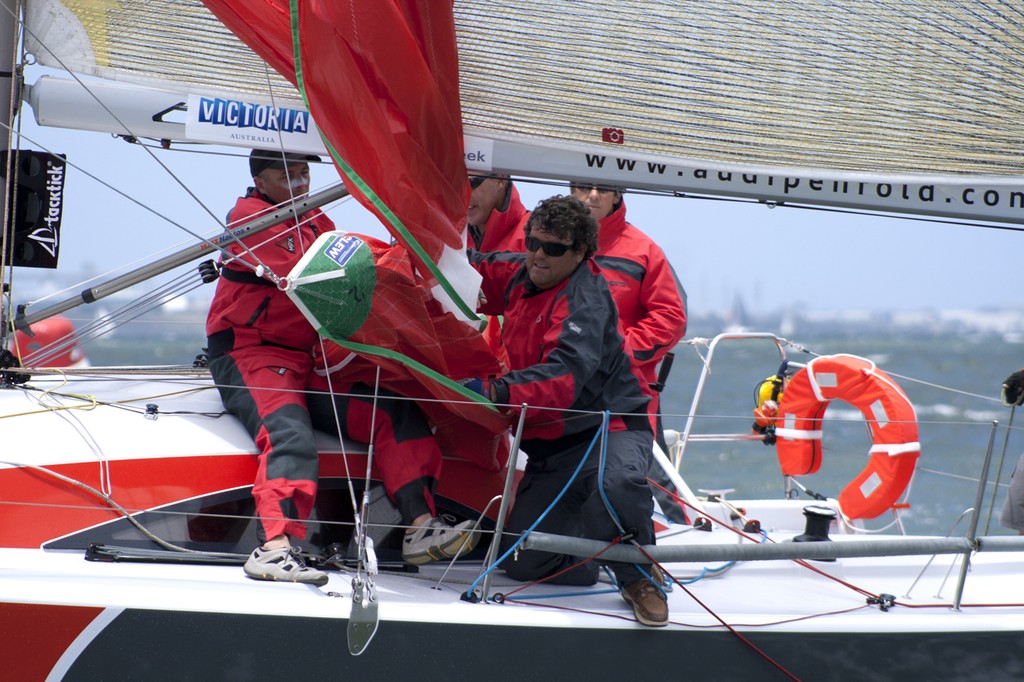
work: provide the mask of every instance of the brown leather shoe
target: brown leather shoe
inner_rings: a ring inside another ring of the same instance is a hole
[[[664,594],[645,577],[623,586],[621,593],[626,602],[632,606],[637,621],[644,625],[655,627],[666,626],[669,621],[667,601]]]

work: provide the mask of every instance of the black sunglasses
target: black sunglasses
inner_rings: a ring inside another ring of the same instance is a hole
[[[469,181],[470,187],[474,190],[480,186],[483,182],[489,178],[489,176],[470,176]]]
[[[603,185],[592,185],[572,183],[569,187],[570,190],[574,192],[585,192],[588,194],[596,189],[596,190],[602,194],[608,194],[617,191],[614,187],[606,187]]]
[[[556,242],[543,241],[531,236],[527,236],[525,240],[525,244],[527,251],[532,253],[538,249],[543,249],[544,253],[552,257],[559,257],[563,255],[573,246]]]

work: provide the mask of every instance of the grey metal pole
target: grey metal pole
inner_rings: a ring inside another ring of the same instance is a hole
[[[998,427],[998,421],[993,421],[989,440],[978,483],[975,502],[968,529],[966,539],[971,542],[972,548],[964,552],[953,602],[952,610],[959,611],[967,574],[970,564],[971,554],[974,548],[975,538],[986,488],[995,439]]]
[[[527,405],[523,403],[513,443],[511,447],[507,468],[507,473],[495,527],[495,531],[483,570],[489,569],[496,562],[500,548],[500,542],[504,528],[515,475],[518,453],[525,421]],[[493,577],[493,572],[488,572],[481,586],[481,601],[486,603],[488,597],[490,585]]]
[[[982,537],[971,540],[965,537],[906,538],[896,536],[864,540],[844,540],[836,539],[826,542],[796,542],[728,544],[656,545],[643,546],[644,552],[634,547],[620,544],[608,548],[608,542],[543,533],[533,532],[523,541],[522,548],[585,557],[593,556],[601,551],[601,560],[646,564],[652,562],[645,553],[659,563],[749,561],[811,559],[823,560],[841,558],[903,556],[945,554],[961,554],[974,551],[1003,552],[1024,552],[1024,536],[1002,536]]]
[[[83,291],[77,295],[30,314],[19,308],[14,324],[17,329],[27,330],[31,324],[87,303],[92,303],[196,259],[213,254],[221,245],[250,236],[280,223],[296,214],[301,214],[347,196],[350,192],[340,184],[325,189],[270,213],[247,222],[206,242],[186,248],[147,265]]]
[[[985,527],[983,534],[987,535],[989,530],[995,502],[999,492],[998,487],[1000,483],[1002,471],[1009,439],[1011,432],[1016,406],[1011,405],[1010,408],[1010,413],[1001,450],[1000,459],[994,483],[988,511],[986,518]]]

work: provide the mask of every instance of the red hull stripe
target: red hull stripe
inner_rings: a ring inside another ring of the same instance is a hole
[[[119,518],[119,514],[94,495],[66,482],[29,469],[0,469],[0,505],[5,521],[0,528],[0,547],[36,548],[48,541]],[[109,461],[109,486],[113,500],[129,511],[147,510],[222,491],[252,485],[256,474],[256,456],[248,454]],[[491,498],[502,491],[504,472],[488,472],[471,463],[461,460],[445,460],[438,494],[478,511],[483,509]],[[102,487],[100,480],[101,466],[97,463],[76,463],[48,466],[50,470],[98,489]],[[338,453],[322,453],[320,477],[343,477],[347,470]],[[366,464],[365,455],[350,455],[347,469],[357,478],[363,478]],[[493,505],[489,515],[496,516],[497,505]]]
[[[62,656],[82,632],[104,609],[100,608],[53,605],[0,603],[0,638],[8,655],[4,657],[4,679],[17,680],[45,680]]]

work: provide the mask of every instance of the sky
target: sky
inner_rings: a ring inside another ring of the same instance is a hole
[[[728,311],[739,297],[748,311],[904,311],[1007,308],[1024,312],[1024,236],[1023,232],[783,207],[774,208],[743,202],[626,194],[627,219],[650,236],[663,248],[687,292],[691,314]],[[22,119],[23,147],[66,154],[70,164],[66,177],[60,272],[93,275],[149,259],[197,241],[190,233],[208,236],[215,233],[237,197],[251,184],[244,150],[189,146],[180,149],[212,152],[154,150],[156,160],[144,149],[104,134],[38,127],[29,114]],[[373,216],[352,199],[326,209],[338,228],[385,238],[386,233]],[[568,189],[518,181],[524,204],[530,209],[543,198]],[[314,189],[338,179],[334,167],[325,164],[312,167]],[[130,203],[86,174],[91,174],[154,210],[155,214]],[[208,285],[199,296],[211,297],[214,288]]]

